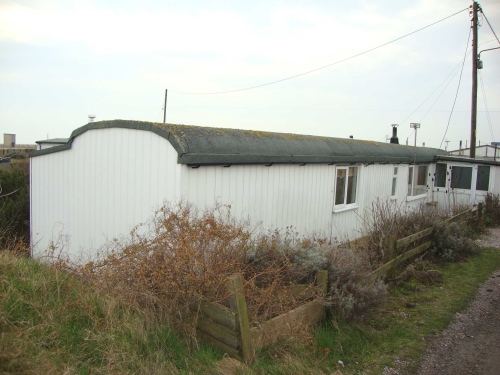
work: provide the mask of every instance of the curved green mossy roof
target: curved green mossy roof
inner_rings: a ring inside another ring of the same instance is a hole
[[[153,132],[169,141],[178,153],[178,163],[194,165],[266,164],[341,163],[413,163],[415,147],[353,139],[346,139],[305,135],[244,130],[168,124],[121,120],[113,120],[89,123],[73,131],[67,144],[32,152],[31,156],[38,156],[70,149],[73,140],[86,131],[110,128],[126,128]],[[444,150],[430,148],[416,147],[416,163],[423,163],[433,162],[438,155],[447,155]]]

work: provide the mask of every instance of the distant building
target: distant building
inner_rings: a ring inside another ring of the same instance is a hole
[[[30,152],[36,150],[38,146],[31,144],[16,144],[16,134],[4,133],[4,139],[3,144],[0,145],[0,157],[23,158],[27,158]]]
[[[500,161],[500,142],[491,142],[491,145],[486,145],[476,146],[476,159],[487,160]],[[461,156],[470,157],[470,148],[461,149],[457,150],[449,151],[449,155],[457,156]]]
[[[56,146],[62,145],[68,143],[69,138],[53,138],[55,139],[50,139],[38,141],[34,142],[37,144],[36,149],[38,150],[42,150]]]

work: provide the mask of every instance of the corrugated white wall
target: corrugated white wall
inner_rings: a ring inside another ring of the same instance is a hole
[[[262,165],[248,166],[235,165],[230,167],[214,166],[202,166],[198,168],[187,168],[186,178],[182,184],[186,199],[202,208],[212,206],[214,201],[231,205],[232,213],[239,218],[250,218],[254,224],[262,222],[264,229],[270,228],[283,229],[291,226],[296,230],[302,233],[319,231],[326,235],[330,235],[331,214],[333,205],[333,187],[335,172],[335,167],[326,165],[274,165],[267,167]]]
[[[500,194],[500,166],[492,166],[490,170],[491,170],[491,174],[490,177],[494,182],[492,186],[490,180],[490,188],[493,194]]]
[[[359,165],[357,196],[357,207],[337,212],[333,210],[336,169],[335,165],[311,165],[302,166],[294,165],[251,166],[202,166],[198,168],[187,168],[181,185],[186,199],[200,207],[210,207],[215,201],[232,206],[232,214],[239,218],[250,218],[253,223],[263,222],[263,229],[285,229],[291,226],[302,235],[318,234],[343,240],[357,238],[364,234],[364,224],[370,217],[372,202],[379,198],[383,200],[390,199],[391,194],[394,165],[388,164]],[[427,196],[407,202],[406,197],[408,174],[408,165],[398,165],[398,173],[396,197],[390,201],[402,208],[415,208],[427,201]]]
[[[133,226],[146,220],[166,199],[174,200],[181,196],[179,191],[181,167],[177,163],[177,154],[169,142],[155,134],[147,131],[114,128],[88,131],[75,138],[70,150],[50,154],[31,158],[31,220],[32,248],[35,256],[41,256],[53,241],[57,243],[63,242],[64,248],[74,258],[94,252],[107,241],[128,233]]]

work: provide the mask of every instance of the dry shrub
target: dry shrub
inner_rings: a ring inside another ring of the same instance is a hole
[[[275,231],[255,237],[252,249],[246,253],[247,263],[243,272],[245,279],[245,289],[250,321],[255,324],[285,312],[296,307],[301,301],[287,287],[292,284],[301,283],[314,283],[315,271],[327,268],[327,262],[330,246],[326,240],[313,238],[297,240],[291,231],[290,227],[285,232]]]
[[[377,199],[372,204],[369,217],[365,222],[365,229],[368,234],[366,237],[366,251],[369,252],[371,262],[373,266],[378,266],[384,263],[387,259],[386,249],[388,248],[387,243],[391,237],[398,239],[403,238],[432,226],[446,216],[445,212],[435,208],[428,208],[422,205],[415,209],[410,209],[396,205],[394,201]],[[402,253],[406,249],[401,249]]]
[[[368,309],[385,304],[387,295],[387,289],[385,283],[380,279],[372,279],[367,276],[372,272],[372,267],[369,255],[365,251],[347,246],[342,246],[332,251],[329,260],[329,294],[332,315],[344,319],[360,318]]]
[[[496,226],[500,225],[500,198],[499,194],[493,194],[488,192],[485,198],[484,205],[484,210],[483,215],[486,226]]]
[[[88,282],[120,299],[125,303],[152,310],[164,317],[171,327],[187,337],[194,338],[196,317],[188,313],[190,307],[201,301],[216,302],[226,304],[228,299],[227,278],[236,273],[244,274],[249,319],[253,322],[266,320],[297,306],[301,301],[288,292],[287,285],[311,279],[310,275],[314,270],[325,267],[327,256],[327,245],[317,240],[300,241],[291,239],[289,231],[282,233],[278,231],[256,236],[247,222],[235,220],[231,215],[230,207],[221,205],[202,211],[184,201],[174,206],[165,205],[157,211],[151,221],[132,230],[128,241],[115,241],[114,246],[102,260],[89,263],[78,269],[79,274]],[[309,263],[302,261],[310,256]]]
[[[425,269],[419,269],[413,265],[410,265],[403,273],[402,279],[407,281],[411,279],[415,280],[420,283],[424,285],[435,285],[443,283],[443,274],[437,270],[429,269],[431,270]]]

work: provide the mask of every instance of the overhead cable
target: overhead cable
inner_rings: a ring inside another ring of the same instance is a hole
[[[483,10],[481,8],[481,12],[484,17],[486,20],[490,28],[498,42],[500,45],[500,41],[498,37],[492,27]]]
[[[463,60],[462,64],[462,68],[460,74],[459,81],[455,97],[453,104],[448,121],[446,129],[441,142],[439,148],[441,148],[444,140],[448,131],[451,119],[456,102],[458,95],[459,90],[463,71],[463,67],[464,67],[467,55],[467,51],[469,46],[469,44],[472,28],[470,28],[469,31],[469,36],[467,42]]]
[[[483,79],[481,71],[479,69],[479,74],[481,86],[482,94],[485,107],[486,115],[488,121],[490,133],[492,140],[496,139],[495,138],[493,132],[492,124],[491,123],[491,119],[489,111],[488,106],[486,95],[484,87]]]
[[[451,72],[434,90],[430,95],[426,97],[420,105],[414,110],[403,120],[399,122],[399,125],[403,123],[422,107],[428,99],[430,99],[435,92],[453,75],[453,76],[458,72],[458,68],[463,65],[463,62],[460,62]],[[485,42],[483,42],[478,45],[481,45],[489,43],[495,40],[493,39],[490,40]],[[472,52],[470,49],[465,56],[469,56]],[[446,85],[445,88],[451,83],[451,78]],[[414,132],[413,130],[408,133],[408,137]],[[470,110],[466,111],[453,111],[456,112],[470,112]],[[444,91],[444,88],[440,95],[437,97],[441,96]],[[431,109],[434,104],[436,103],[434,102],[431,107]],[[489,112],[497,112],[493,110]],[[427,111],[426,116],[427,114],[430,111]],[[423,119],[419,121],[422,122]],[[444,111],[447,112],[449,111]]]
[[[407,37],[439,23],[456,15],[464,11],[469,9],[469,6],[457,12],[439,20],[419,29],[409,33],[385,43],[372,48],[351,56],[324,66],[291,76],[281,79],[257,85],[239,89],[235,89],[231,90],[214,92],[188,92],[176,91],[172,90],[172,92],[179,94],[202,95],[208,95],[223,94],[249,90],[258,88],[278,83],[299,77],[305,75],[330,67],[355,58],[373,51],[383,47]]]

